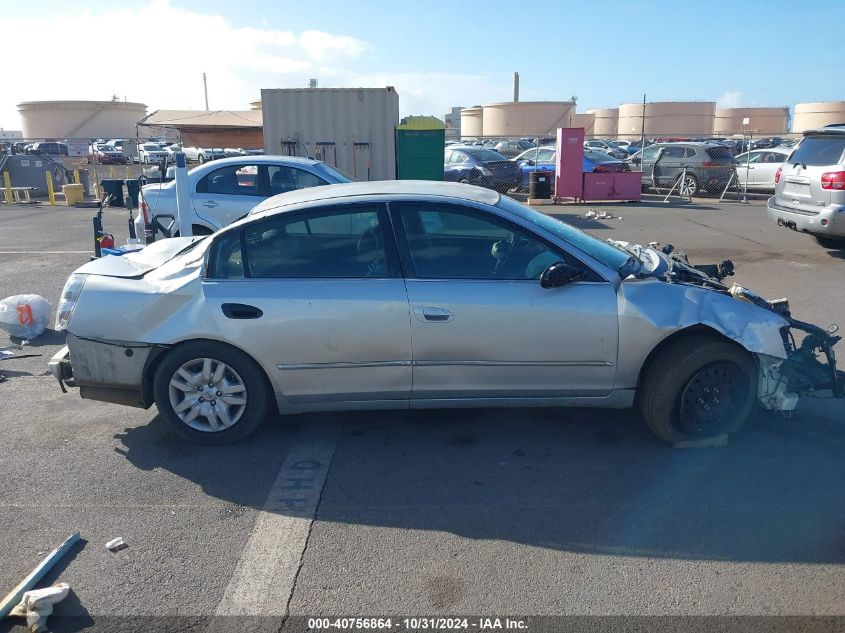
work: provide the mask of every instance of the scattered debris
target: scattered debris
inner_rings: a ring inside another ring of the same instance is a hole
[[[55,549],[25,578],[0,602],[0,620],[6,617],[11,612],[14,607],[20,603],[25,593],[32,589],[43,576],[80,540],[80,534],[77,532],[67,538],[59,547]]]
[[[113,552],[117,552],[122,550],[128,548],[128,543],[127,545],[122,537],[118,537],[113,539],[106,543],[106,548]]]
[[[602,210],[597,212],[593,209],[589,209],[585,215],[585,218],[590,219],[597,219],[602,220],[615,219],[612,213]],[[618,219],[624,219],[619,217]]]
[[[47,617],[52,614],[54,605],[66,598],[70,590],[69,583],[59,583],[50,587],[28,591],[23,594],[21,602],[13,608],[9,615],[26,618],[28,630],[32,633],[41,633],[47,631]]]

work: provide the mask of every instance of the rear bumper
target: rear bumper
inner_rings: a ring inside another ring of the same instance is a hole
[[[775,199],[771,196],[767,203],[767,214],[770,220],[779,225],[798,231],[822,236],[845,237],[845,207],[837,205],[828,207],[819,207],[818,213],[812,213],[796,209],[791,209],[775,203]]]
[[[155,346],[141,343],[84,339],[68,334],[68,344],[58,351],[48,363],[48,370],[57,380],[63,392],[69,388],[79,388],[81,398],[107,402],[148,409],[152,402],[150,397],[145,397],[144,380],[146,367]]]

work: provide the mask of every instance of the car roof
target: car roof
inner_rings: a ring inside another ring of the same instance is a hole
[[[833,124],[825,127],[807,130],[803,132],[803,136],[814,135],[838,135],[845,134],[845,124]]]
[[[500,194],[492,190],[462,183],[415,180],[385,180],[326,185],[301,189],[276,195],[267,199],[254,208],[250,216],[261,214],[297,204],[313,202],[327,202],[361,196],[395,197],[412,196],[437,196],[495,205],[500,199]]]

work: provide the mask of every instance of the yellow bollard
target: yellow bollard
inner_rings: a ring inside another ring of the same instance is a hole
[[[46,176],[47,188],[50,206],[55,206],[55,195],[53,183],[52,175],[50,171],[45,171]]]
[[[82,184],[81,181],[80,173],[79,169],[74,169],[74,183],[77,184]]]
[[[109,169],[109,177],[110,179],[114,179],[115,177],[115,168],[112,166],[110,166]]]
[[[3,172],[3,177],[5,193],[5,199],[7,204],[13,204],[13,195],[10,177],[8,170]]]

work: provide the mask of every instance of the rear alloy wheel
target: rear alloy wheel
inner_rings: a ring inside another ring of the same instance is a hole
[[[641,411],[648,426],[658,437],[671,444],[733,433],[744,424],[754,408],[757,366],[749,353],[736,344],[713,335],[694,335],[683,339],[661,351],[651,362],[641,384],[638,395]]]
[[[824,248],[832,250],[845,249],[845,238],[837,238],[815,235],[813,237],[818,244]]]
[[[205,160],[205,158],[203,154],[201,152],[198,156],[198,161],[200,164],[204,164]]]
[[[678,178],[679,184],[679,192],[681,196],[688,197],[692,197],[696,195],[699,189],[697,179],[692,175],[688,173],[685,177],[682,176]],[[680,180],[683,177],[683,181]]]
[[[248,356],[230,347],[212,342],[193,342],[176,347],[162,361],[156,372],[153,383],[155,400],[160,412],[178,435],[195,442],[207,444],[223,444],[240,440],[254,431],[263,420],[267,411],[268,393],[261,369]]]

